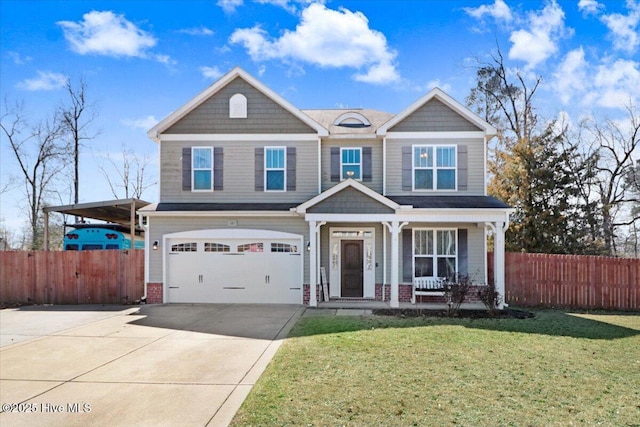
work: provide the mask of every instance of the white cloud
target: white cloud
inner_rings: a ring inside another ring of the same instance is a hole
[[[168,55],[162,54],[157,54],[152,57],[158,62],[162,64],[170,66],[173,65],[177,64],[177,61],[173,59]]]
[[[597,104],[603,107],[624,109],[632,101],[636,103],[640,100],[640,94],[637,92],[640,87],[640,62],[636,62],[631,60],[619,59],[612,62],[606,62],[597,67],[597,71],[593,80],[598,93]]]
[[[633,0],[627,0],[627,6],[630,14],[626,15],[615,13],[601,16],[601,20],[607,26],[611,33],[613,40],[613,45],[615,49],[630,53],[634,53],[640,44],[640,38],[638,26],[640,22],[640,3]]]
[[[37,71],[38,75],[37,77],[30,79],[26,79],[16,85],[22,89],[30,91],[48,91],[60,89],[67,83],[68,77],[62,74],[48,71]]]
[[[235,12],[236,8],[237,8],[243,5],[243,0],[218,0],[217,5],[223,9],[225,13],[231,13]]]
[[[16,65],[23,65],[28,62],[29,62],[33,59],[32,58],[28,56],[23,56],[18,53],[19,52],[10,51],[6,53],[12,60]]]
[[[604,5],[600,4],[595,0],[579,0],[578,5],[578,9],[586,15],[591,14],[599,14],[600,10],[604,9]]]
[[[262,4],[267,4],[282,8],[286,10],[291,13],[296,13],[298,9],[297,5],[307,5],[313,3],[319,3],[323,4],[326,2],[323,0],[253,0],[257,3]]]
[[[160,121],[153,116],[154,115],[150,115],[143,118],[135,119],[124,119],[120,122],[126,126],[136,129],[141,129],[146,131],[150,129],[154,126]]]
[[[525,61],[528,68],[533,68],[545,60],[558,51],[557,40],[565,34],[566,29],[564,24],[565,14],[561,7],[554,0],[549,3],[538,13],[532,11],[528,15],[527,19],[530,29],[522,29],[515,31],[511,34],[510,39],[513,45],[509,51],[509,58],[519,60]]]
[[[286,30],[279,38],[271,40],[267,32],[258,26],[235,30],[229,39],[230,43],[243,45],[254,61],[263,61],[273,59],[280,59],[286,62],[301,62],[329,68],[349,67],[360,70],[352,77],[356,80],[369,83],[384,84],[397,81],[399,76],[394,63],[396,53],[389,49],[384,34],[369,27],[368,19],[360,12],[352,12],[344,8],[337,10],[327,9],[323,4],[313,3],[302,12],[301,21],[294,31]]]
[[[178,34],[179,33],[195,36],[210,36],[214,35],[214,31],[206,27],[202,26],[198,27],[188,28],[178,30]]]
[[[585,53],[582,47],[570,51],[559,65],[556,71],[553,75],[554,79],[552,85],[560,97],[562,104],[569,104],[577,97],[583,96],[585,91],[588,80],[587,76],[588,64],[585,59]]]
[[[205,78],[212,79],[214,80],[219,78],[220,77],[224,74],[217,66],[212,67],[206,66],[201,66],[199,69]]]
[[[513,18],[513,15],[508,5],[502,0],[495,0],[492,5],[482,5],[476,8],[467,7],[463,9],[467,14],[475,18],[479,19],[483,19],[487,15],[492,17],[497,21],[511,22]]]
[[[156,40],[152,35],[137,27],[122,15],[117,15],[110,11],[93,11],[83,15],[83,20],[79,22],[63,21],[56,22],[63,30],[65,38],[70,44],[71,49],[75,52],[82,55],[89,54],[95,54],[120,57],[146,57],[146,50],[156,45]]]

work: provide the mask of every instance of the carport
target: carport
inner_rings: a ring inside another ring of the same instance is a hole
[[[129,226],[130,234],[134,236],[136,228],[136,210],[151,204],[140,199],[130,198],[126,199],[67,205],[51,206],[43,208],[44,218],[44,228],[45,250],[49,250],[49,212],[55,212],[85,218],[95,219],[118,224]]]

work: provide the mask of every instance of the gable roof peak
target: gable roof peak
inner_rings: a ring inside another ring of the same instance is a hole
[[[484,131],[486,136],[490,138],[496,135],[497,131],[494,127],[468,108],[456,100],[438,87],[434,87],[422,97],[378,128],[377,135],[385,135],[393,127],[405,119],[427,103],[435,99],[443,103],[449,108],[464,118]]]
[[[146,133],[150,138],[157,142],[160,140],[159,136],[165,131],[180,120],[235,79],[239,77],[303,122],[317,132],[319,136],[324,136],[328,135],[328,130],[262,83],[240,67],[236,66],[182,106],[170,114],[158,123]]]

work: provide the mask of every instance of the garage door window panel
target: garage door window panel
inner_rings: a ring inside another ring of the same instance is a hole
[[[221,243],[209,242],[205,242],[204,245],[204,251],[207,252],[230,252],[230,245],[223,244]]]
[[[196,252],[197,250],[197,243],[195,242],[187,242],[189,243],[185,243],[173,244],[171,247],[171,252]]]
[[[295,245],[288,244],[284,243],[272,243],[271,246],[271,252],[278,253],[298,253],[298,247]]]
[[[238,246],[237,250],[239,253],[243,253],[247,252],[251,253],[264,252],[264,245],[265,244],[256,242],[257,243],[251,243],[243,244]]]

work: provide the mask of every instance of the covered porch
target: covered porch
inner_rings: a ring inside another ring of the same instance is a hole
[[[438,289],[438,281],[453,274],[473,275],[475,286],[487,285],[486,241],[489,234],[493,235],[495,248],[494,267],[496,286],[499,293],[504,296],[504,233],[508,227],[510,209],[502,204],[496,206],[491,199],[479,196],[472,200],[476,205],[454,196],[435,198],[440,204],[427,207],[405,202],[426,201],[430,198],[385,197],[354,180],[346,180],[296,208],[298,214],[303,216],[309,227],[309,271],[310,283],[305,302],[311,307],[334,308],[398,308],[407,307],[439,310],[446,307],[441,301],[442,293]],[[468,303],[471,309],[485,307],[480,303]]]

